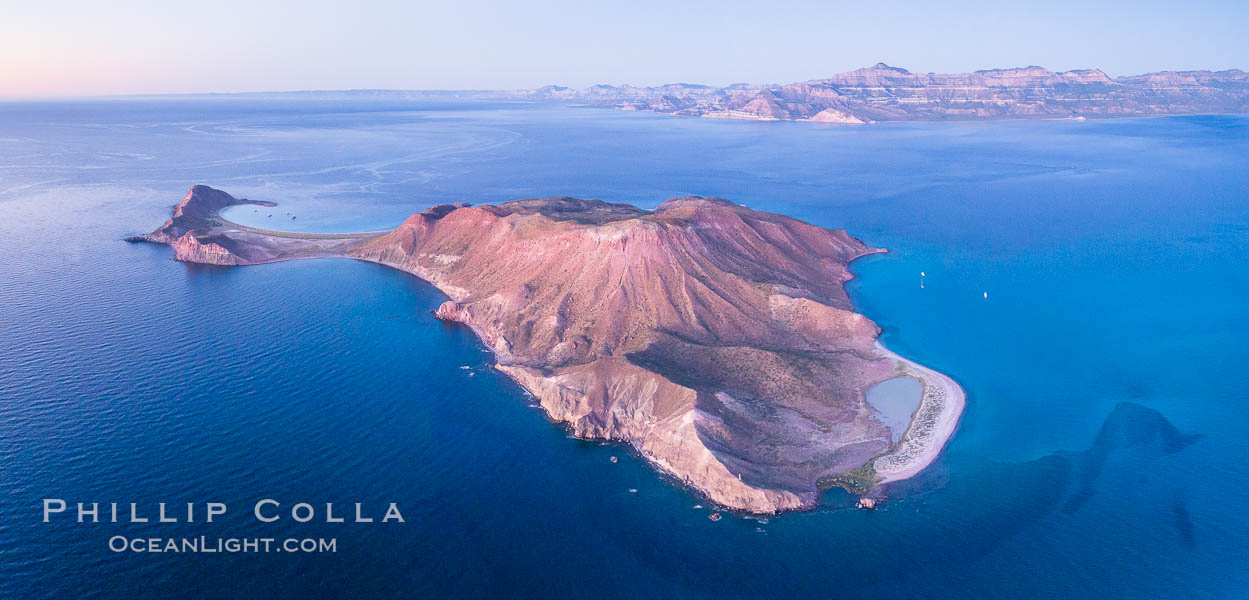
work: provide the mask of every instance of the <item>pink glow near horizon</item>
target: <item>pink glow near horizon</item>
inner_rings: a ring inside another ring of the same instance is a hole
[[[213,3],[146,0],[121,0],[108,4],[49,0],[5,6],[0,32],[0,97],[371,88],[412,89],[510,89],[559,84],[581,87],[597,83],[648,85],[681,81],[722,85],[735,82],[784,83],[822,77],[883,61],[919,72],[953,72],[1037,64],[1053,69],[1102,68],[1113,76],[1168,69],[1249,67],[1249,40],[1242,25],[1249,21],[1249,3],[1238,0],[1195,0],[1185,4],[1152,0],[1112,0],[1098,4],[1075,0],[1017,3],[977,0],[878,4],[865,11],[861,3],[801,0],[760,12],[757,4],[737,0],[608,4],[553,0],[519,3],[466,0],[453,4],[427,1],[369,0],[354,4],[315,0],[223,0]]]

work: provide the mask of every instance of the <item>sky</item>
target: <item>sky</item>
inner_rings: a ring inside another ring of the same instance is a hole
[[[350,1],[183,0],[44,1],[0,0],[0,98],[326,89],[520,89],[555,84],[583,87],[598,83],[646,85],[679,82],[725,85],[733,82],[784,83],[820,78],[883,61],[918,72],[956,72],[1036,64],[1055,70],[1098,67],[1115,76],[1159,70],[1249,68],[1249,0],[1075,0],[813,1],[658,1],[532,0],[528,2],[360,0]]]

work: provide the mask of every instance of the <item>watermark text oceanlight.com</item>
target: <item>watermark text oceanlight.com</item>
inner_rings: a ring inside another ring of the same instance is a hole
[[[273,552],[332,553],[337,552],[337,538],[287,538],[279,541],[273,538],[209,538],[205,536],[186,538],[155,538],[137,537],[129,538],[117,534],[109,538],[107,547],[114,552],[157,553],[171,552],[176,553],[264,553]]]

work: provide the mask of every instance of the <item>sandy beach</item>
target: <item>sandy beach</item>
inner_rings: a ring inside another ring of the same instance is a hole
[[[965,404],[965,394],[961,387],[947,376],[893,353],[877,341],[876,347],[879,352],[905,365],[905,374],[919,379],[923,384],[923,395],[919,406],[906,433],[894,451],[876,459],[873,465],[881,483],[903,480],[916,475],[934,461],[956,428]]]

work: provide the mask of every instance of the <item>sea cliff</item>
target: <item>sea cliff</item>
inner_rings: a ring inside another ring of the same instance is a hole
[[[876,251],[847,234],[714,198],[688,197],[669,200],[651,212],[627,205],[563,197],[512,201],[495,206],[441,205],[414,215],[392,231],[339,234],[297,234],[253,229],[221,219],[219,209],[248,202],[205,186],[195,186],[175,209],[174,217],[152,233],[131,239],[172,245],[177,260],[227,265],[248,265],[300,258],[347,257],[389,265],[431,282],[450,299],[436,309],[437,318],[467,324],[494,353],[498,368],[530,392],[553,419],[564,422],[577,437],[627,442],[654,465],[721,505],[758,514],[814,507],[821,488],[836,485],[867,495],[877,484],[911,476],[932,462],[953,430],[963,405],[963,393],[952,380],[885,350],[877,342],[879,327],[853,310],[842,285],[849,279],[848,262]],[[865,400],[867,388],[902,372],[924,382],[924,398],[905,434],[896,437]]]

